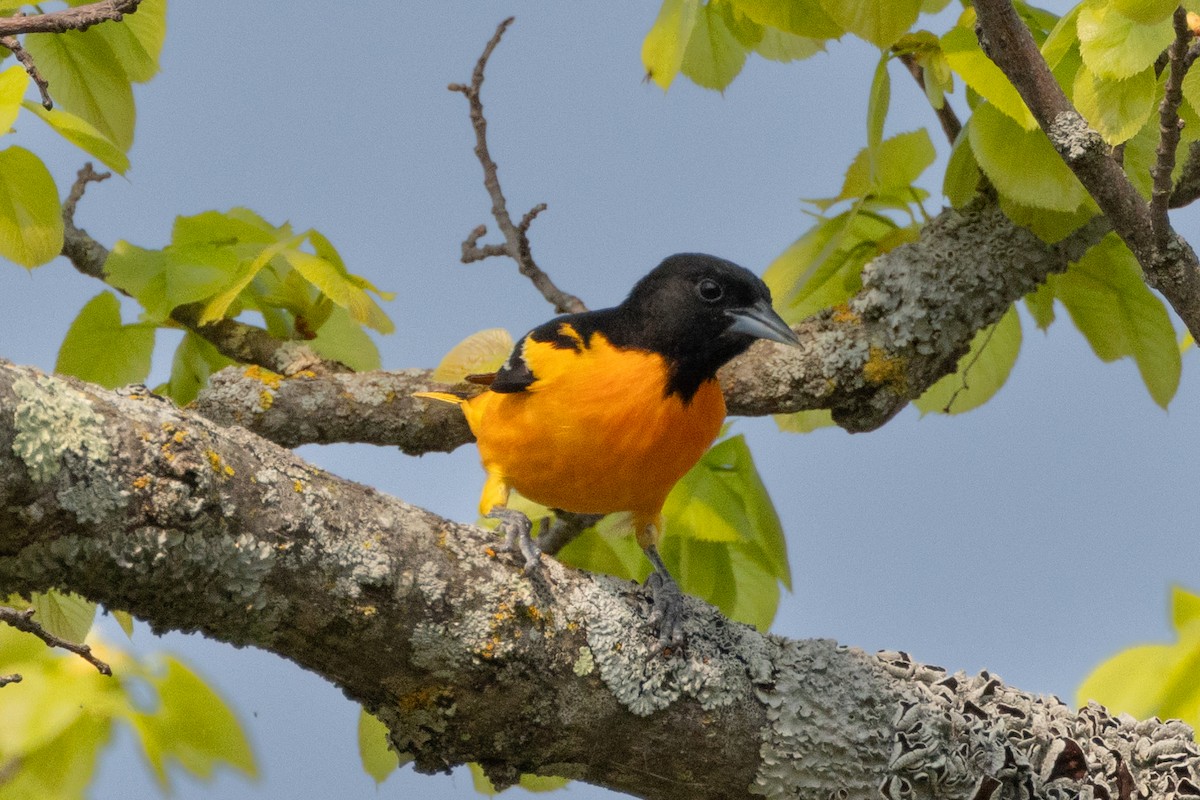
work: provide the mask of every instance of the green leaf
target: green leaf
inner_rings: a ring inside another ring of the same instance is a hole
[[[112,726],[110,718],[90,713],[80,713],[61,733],[38,748],[19,756],[19,767],[10,771],[16,760],[5,760],[6,778],[0,792],[5,798],[83,799],[94,774],[100,752],[109,740]],[[74,695],[69,684],[63,681],[51,684],[54,691],[61,695]],[[5,696],[5,722],[10,725],[13,721],[9,713],[13,696]],[[0,748],[0,752],[7,756],[12,754],[11,750]],[[26,685],[37,679],[26,676]]]
[[[999,197],[1001,208],[1010,219],[1017,224],[1028,229],[1048,244],[1057,243],[1100,213],[1098,208],[1089,195],[1080,207],[1072,211],[1058,211],[1028,206],[1018,203],[1006,196]]]
[[[780,431],[794,433],[808,433],[823,427],[830,427],[835,425],[831,413],[828,409],[813,410],[797,412],[789,414],[776,414],[773,418]]]
[[[174,355],[170,377],[166,385],[155,390],[166,393],[178,406],[183,406],[193,401],[203,387],[207,385],[209,376],[234,362],[218,352],[212,344],[188,330],[184,336]]]
[[[1111,361],[1128,356],[1132,356],[1153,400],[1165,409],[1174,395],[1179,383],[1181,360],[1173,326],[1163,304],[1146,286],[1135,258],[1115,234],[1110,234],[1063,274],[1051,276],[1049,282],[1056,296],[1063,302],[1076,325],[1102,360]]]
[[[216,692],[177,659],[165,657],[165,675],[151,679],[160,699],[159,709],[152,713],[133,712],[130,719],[159,785],[165,789],[169,788],[168,767],[175,762],[194,776],[206,780],[211,778],[216,768],[227,766],[253,778],[257,773],[253,753],[237,718]]]
[[[733,7],[760,25],[798,36],[820,40],[840,37],[845,31],[823,10],[820,0],[790,0],[784,3],[777,0],[732,0]]]
[[[323,294],[336,304],[348,310],[352,318],[383,333],[391,333],[395,328],[389,318],[367,294],[363,286],[372,286],[361,278],[350,275],[339,257],[324,257],[320,254],[315,255],[293,248],[287,248],[281,254],[287,263]],[[320,253],[337,255],[330,243],[314,231],[305,234],[310,237],[317,236],[320,243],[317,247]]]
[[[770,27],[764,27],[761,39],[753,48],[756,53],[767,59],[785,63],[808,58],[825,50],[823,40],[798,35]]]
[[[352,320],[347,311],[341,308],[334,308],[329,317],[319,329],[315,338],[308,342],[309,346],[323,358],[340,362],[358,372],[380,369],[381,364],[379,352],[375,344],[358,323]]]
[[[128,151],[133,141],[136,114],[130,81],[117,57],[97,26],[85,32],[69,31],[59,34],[26,37],[24,43],[52,88],[51,93],[57,105],[87,121],[123,151]]]
[[[1025,296],[1026,307],[1033,317],[1038,328],[1044,331],[1052,324],[1055,318],[1054,302],[1054,296],[1052,288],[1046,284],[1042,284],[1033,292]]]
[[[1068,53],[1078,47],[1077,22],[1079,13],[1083,6],[1079,4],[1061,17],[1050,31],[1041,47],[1042,56],[1053,71]]]
[[[1103,79],[1095,75],[1084,64],[1076,74],[1073,91],[1073,99],[1077,109],[1110,145],[1120,144],[1133,137],[1146,123],[1155,107],[1156,79],[1153,66],[1122,80]]]
[[[1011,306],[997,323],[977,333],[967,354],[960,358],[956,372],[942,377],[913,402],[923,415],[927,413],[958,414],[971,410],[985,403],[1005,384],[1018,355],[1022,341],[1021,325],[1015,306]]]
[[[990,103],[981,103],[975,110],[968,123],[969,140],[978,164],[999,191],[1018,202],[1032,207],[1063,211],[1075,211],[1087,198],[1086,191],[1040,130],[1028,131]],[[1019,153],[1021,158],[1014,158],[1013,153]]]
[[[12,146],[0,152],[0,256],[26,267],[34,267],[49,261],[60,253],[63,245],[63,223],[57,190],[52,176],[38,157],[24,148]]]
[[[0,73],[0,135],[8,133],[19,114],[23,98],[29,82],[28,74],[20,64],[15,64]]]
[[[664,0],[656,20],[644,39],[641,54],[646,73],[663,91],[667,91],[682,66],[687,46],[699,15],[699,0]]]
[[[1139,23],[1120,13],[1113,4],[1100,0],[1088,0],[1080,10],[1076,25],[1083,61],[1093,73],[1103,78],[1118,80],[1130,77],[1152,66],[1173,38],[1173,26],[1169,17],[1150,24]]]
[[[78,644],[83,642],[91,628],[95,617],[96,604],[75,594],[50,590],[44,593],[32,593],[31,602],[35,610],[34,619],[48,632],[63,639]]]
[[[129,168],[129,160],[126,154],[95,127],[80,117],[60,109],[47,110],[37,103],[25,101],[23,106],[44,121],[66,140],[98,159],[104,164],[119,174],[124,174]]]
[[[159,58],[166,34],[166,0],[141,0],[136,13],[124,15],[119,24],[102,24],[89,29],[106,40],[130,80],[139,83],[148,81],[159,72]]]
[[[1175,10],[1179,5],[1179,0],[1112,0],[1112,4],[1115,10],[1137,23],[1146,24],[1152,24],[1170,18]]]
[[[1172,615],[1172,624],[1178,632],[1182,632],[1191,625],[1200,620],[1200,595],[1192,593],[1178,586],[1173,586],[1171,599]]]
[[[155,337],[155,328],[146,324],[122,325],[119,300],[110,292],[105,291],[96,296],[85,305],[70,327],[60,348],[55,368],[57,372],[70,375],[111,388],[144,381],[149,372]]]
[[[934,161],[936,153],[927,131],[921,129],[899,134],[880,143],[873,163],[868,149],[861,149],[846,172],[842,189],[838,199],[858,198],[909,187]]]
[[[694,82],[702,87],[722,91],[742,69],[747,55],[747,49],[737,38],[726,23],[726,18],[721,9],[726,7],[714,0],[700,8],[685,49],[681,67],[682,72]]]
[[[293,250],[302,242],[307,234],[301,234],[291,238],[277,241],[263,248],[256,257],[241,269],[233,282],[223,291],[210,300],[205,306],[199,320],[202,325],[214,322],[222,318],[244,290],[248,287],[258,274],[277,256],[286,251]]]
[[[1144,645],[1126,649],[1103,663],[1087,676],[1077,691],[1078,704],[1082,706],[1092,699],[1100,703],[1114,714],[1128,713],[1140,719],[1154,715],[1159,708],[1163,687],[1163,678],[1179,660],[1179,653],[1176,647],[1161,645]]]
[[[388,742],[388,731],[385,725],[364,709],[360,709],[357,731],[359,754],[363,769],[378,785],[384,782],[388,776],[401,765],[397,754],[390,749]]]
[[[967,85],[1026,130],[1033,131],[1038,129],[1038,124],[1015,88],[1004,74],[981,49],[974,31],[976,19],[974,8],[965,10],[956,26],[949,31],[941,38],[941,48],[952,70],[960,76]]]
[[[228,245],[238,243],[272,244],[292,236],[290,226],[276,227],[251,210],[236,206],[227,212],[209,211],[194,215],[177,217],[172,232],[172,245],[179,246],[189,244],[219,244]]]
[[[549,792],[564,788],[569,782],[567,778],[541,776],[529,774],[521,774],[517,785],[528,792]],[[494,796],[500,794],[503,790],[497,790],[485,773],[480,765],[472,762],[468,764],[472,778],[474,791],[485,796]]]
[[[867,146],[868,158],[872,174],[878,159],[878,151],[882,141],[883,130],[890,103],[890,75],[888,71],[889,55],[884,53],[877,64],[869,92],[867,118]]]
[[[961,209],[974,198],[978,191],[982,175],[969,142],[969,133],[963,130],[954,142],[943,178],[943,193],[954,208]]]
[[[130,640],[132,640],[134,625],[134,620],[132,616],[129,612],[114,610],[109,612],[113,618],[118,624]]]
[[[822,0],[822,8],[836,23],[847,31],[881,48],[887,48],[911,28],[916,21],[921,9],[921,0]]]

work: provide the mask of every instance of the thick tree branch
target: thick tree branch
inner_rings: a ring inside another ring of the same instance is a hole
[[[230,319],[222,319],[212,323],[200,324],[204,305],[195,303],[174,308],[170,316],[174,322],[204,338],[226,357],[245,364],[257,365],[273,371],[291,375],[304,371],[324,373],[348,372],[344,365],[322,359],[299,341],[281,341],[260,328]],[[81,274],[105,281],[104,267],[109,255],[109,250],[76,225],[74,219],[78,204],[85,192],[88,183],[106,180],[111,173],[97,173],[89,162],[77,174],[77,178],[63,203],[64,241],[62,253]]]
[[[1101,216],[1056,246],[1049,246],[1013,223],[995,206],[982,203],[962,211],[946,210],[922,230],[920,239],[879,257],[865,269],[862,289],[848,304],[816,315],[795,326],[805,346],[795,349],[762,342],[727,366],[720,374],[730,414],[753,416],[813,409],[830,409],[838,423],[851,432],[877,429],[942,376],[953,371],[977,332],[998,320],[1009,306],[1081,255],[1108,231],[1108,221]],[[426,370],[334,376],[297,375],[289,380],[232,367],[218,374],[196,402],[201,412],[224,424],[238,424],[287,447],[309,442],[355,441],[397,446],[409,454],[453,449],[472,440],[458,408],[413,398],[411,393],[436,388]],[[454,391],[479,391],[465,383]],[[309,409],[322,408],[319,420]]]
[[[1113,228],[1137,258],[1148,284],[1162,292],[1193,335],[1200,335],[1200,263],[1189,243],[1172,230],[1162,236],[1156,234],[1150,206],[1128,179],[1122,167],[1098,133],[1091,129],[1057,84],[1030,33],[1012,6],[1011,0],[975,0],[978,19],[976,31],[982,48],[1015,86],[1049,140],[1110,221]]]
[[[222,428],[143,392],[117,393],[0,362],[0,592],[69,589],[144,618],[154,630],[200,631],[221,641],[267,649],[325,677],[385,721],[395,748],[413,755],[417,769],[432,773],[469,760],[481,762],[501,786],[523,772],[561,775],[652,798],[823,797],[1016,797],[1020,793],[1122,797],[1187,795],[1200,781],[1200,754],[1185,724],[1113,718],[1094,705],[1077,713],[1055,700],[1019,692],[986,673],[971,677],[917,664],[900,652],[873,656],[823,640],[788,641],[730,622],[699,601],[689,602],[688,652],[652,659],[645,594],[628,583],[581,573],[547,561],[543,580],[529,582],[517,564],[487,556],[488,535],[322,472],[238,427]]]
[[[33,33],[61,33],[71,30],[83,30],[100,23],[110,21],[120,21],[124,15],[135,13],[142,0],[101,0],[101,1],[53,12],[28,16],[20,15],[0,19],[0,36],[8,36]]]
[[[540,269],[533,258],[527,231],[534,219],[547,206],[542,202],[526,213],[519,224],[514,224],[507,209],[507,202],[499,182],[497,165],[491,157],[486,138],[487,122],[483,112],[481,92],[488,60],[514,18],[510,17],[500,23],[476,64],[470,84],[451,83],[447,89],[464,94],[469,103],[470,117],[476,138],[475,153],[483,169],[485,186],[492,201],[492,214],[505,240],[504,244],[490,244],[480,247],[477,242],[486,232],[486,227],[481,225],[475,228],[462,244],[462,262],[469,263],[492,256],[507,255],[517,263],[520,272],[528,278],[558,313],[573,313],[586,310],[586,306],[576,297],[559,289],[545,272]]]

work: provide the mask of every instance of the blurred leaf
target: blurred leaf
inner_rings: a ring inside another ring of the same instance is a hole
[[[941,39],[942,50],[952,70],[962,78],[967,85],[1026,130],[1033,131],[1038,129],[1037,123],[1012,84],[1004,74],[980,48],[974,29],[976,18],[974,8],[968,8],[961,16],[957,26],[948,31]]]
[[[550,777],[527,774],[523,774],[519,777],[518,786],[526,791],[535,793],[555,791],[564,788],[569,783],[568,779],[557,777]],[[480,765],[476,763],[468,763],[475,792],[487,796],[493,796],[501,794],[503,790],[497,790],[485,773]]]
[[[1005,312],[999,322],[980,331],[975,335],[968,353],[961,357],[955,372],[940,379],[913,402],[923,415],[929,413],[959,414],[973,409],[985,403],[1006,383],[1022,344],[1021,324],[1014,305]]]
[[[1153,400],[1165,409],[1174,395],[1179,383],[1181,360],[1173,326],[1163,304],[1146,286],[1135,258],[1115,234],[1109,234],[1064,274],[1051,276],[1048,282],[1096,353],[1105,362],[1132,355]]]
[[[684,74],[701,87],[722,91],[741,71],[747,56],[747,50],[727,24],[728,6],[712,0],[705,5],[700,7],[696,16],[696,21],[686,45],[681,68]]]
[[[977,106],[968,126],[970,144],[980,167],[1001,193],[1025,205],[1059,211],[1075,211],[1087,198],[1086,191],[1040,130],[1027,131],[989,102]],[[1020,153],[1020,158],[1014,158],[1013,153]]]
[[[798,36],[820,40],[840,37],[845,31],[823,9],[820,0],[790,0],[784,3],[777,0],[732,0],[733,6],[755,22],[770,29],[774,29]]]
[[[1173,586],[1171,602],[1172,610],[1172,623],[1177,631],[1181,631],[1200,620],[1200,595],[1192,593],[1178,586]]]
[[[1074,84],[1073,99],[1077,109],[1110,145],[1122,143],[1133,137],[1146,123],[1155,107],[1156,79],[1153,66],[1122,80],[1103,79],[1096,76],[1084,65],[1077,72]]]
[[[129,612],[114,610],[109,612],[113,618],[118,624],[130,640],[132,640],[134,625],[134,620],[132,616]]]
[[[401,760],[388,746],[388,731],[385,725],[364,709],[360,709],[357,731],[359,754],[363,769],[374,780],[377,785],[383,783],[390,774],[398,769]]]
[[[33,798],[40,800],[84,800],[93,777],[100,752],[110,738],[111,720],[103,716],[84,712],[80,714],[54,738],[18,758],[11,758],[13,753],[0,746],[0,768],[5,772],[5,781],[0,787],[0,796],[14,800]],[[69,688],[62,682],[52,684],[55,693],[69,697]],[[0,712],[0,716],[9,721],[7,713]],[[5,705],[14,698],[5,696]]]
[[[644,39],[641,52],[643,64],[649,77],[664,91],[668,90],[683,63],[686,49],[700,12],[698,0],[664,0],[654,24]]]
[[[71,325],[60,347],[55,370],[109,388],[114,388],[144,381],[149,373],[155,338],[155,327],[145,324],[124,325],[121,321],[119,300],[110,292],[105,291],[96,296],[85,305]]]
[[[464,380],[468,375],[495,372],[504,364],[514,347],[514,341],[508,331],[502,328],[490,328],[473,333],[455,345],[442,359],[433,372],[432,377],[435,381],[452,384]]]
[[[34,267],[49,261],[61,252],[63,241],[63,223],[57,190],[52,176],[38,157],[26,149],[16,146],[11,146],[0,152],[0,256],[26,267]]]
[[[1102,78],[1118,80],[1128,78],[1153,65],[1158,57],[1173,39],[1173,26],[1169,16],[1151,24],[1139,23],[1120,13],[1112,3],[1095,0],[1087,0],[1080,10],[1076,25],[1083,61],[1092,72]]]
[[[827,408],[786,414],[777,414],[772,417],[780,431],[795,433],[808,433],[823,427],[830,427],[835,425],[831,413]]]
[[[309,346],[323,358],[340,362],[359,372],[379,369],[381,365],[379,352],[374,342],[358,323],[350,318],[349,313],[344,309],[337,307],[332,310],[328,318],[317,331],[316,337],[308,342]]]
[[[565,546],[556,554],[556,558],[571,566],[628,580],[643,582],[650,571],[650,565],[633,536],[629,520],[618,515],[608,515],[595,526],[586,530]]]
[[[8,133],[19,114],[23,98],[29,82],[28,74],[20,64],[15,64],[0,72],[0,135]]]
[[[31,603],[35,610],[34,619],[48,632],[65,640],[78,644],[83,642],[92,626],[97,608],[96,604],[73,593],[64,593],[53,589],[44,593],[36,592],[31,595]]]
[[[836,23],[847,31],[881,48],[887,48],[911,28],[916,21],[921,9],[921,0],[822,0],[822,8]]]
[[[207,383],[210,375],[234,362],[218,352],[212,344],[189,330],[184,336],[174,355],[170,377],[166,385],[155,390],[165,392],[178,406],[184,406],[193,401],[201,390]]]
[[[152,713],[132,712],[130,719],[160,787],[169,790],[168,767],[174,762],[199,779],[209,780],[217,768],[223,766],[235,769],[250,777],[255,777],[257,772],[250,746],[235,715],[214,690],[178,660],[168,656],[164,658],[165,674],[149,678],[160,698],[159,708]]]
[[[67,31],[60,34],[25,37],[24,45],[36,62],[43,76],[49,81],[53,98],[58,106],[85,120],[123,151],[128,151],[133,142],[136,114],[130,81],[112,48],[99,29],[106,26],[97,26],[85,32]]]
[[[24,107],[50,125],[59,135],[85,152],[95,157],[118,174],[125,174],[129,167],[129,160],[127,155],[101,132],[85,120],[69,112],[59,109],[47,110],[38,103],[24,101]]]
[[[148,81],[156,75],[159,69],[159,58],[166,34],[167,0],[142,0],[135,14],[124,15],[119,24],[102,24],[89,29],[107,41],[129,80],[140,83]]]

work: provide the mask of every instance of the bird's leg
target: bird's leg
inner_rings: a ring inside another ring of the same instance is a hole
[[[503,552],[518,552],[525,562],[524,573],[531,575],[539,570],[541,563],[541,551],[531,535],[532,523],[528,516],[520,511],[501,506],[495,506],[488,512],[487,517],[500,520],[498,531],[505,533],[505,542],[499,549]]]
[[[680,647],[686,642],[683,630],[684,612],[683,593],[664,565],[654,544],[648,544],[643,550],[654,567],[654,571],[647,577],[646,584],[651,589],[654,607],[648,619],[651,627],[657,627],[659,635],[658,641],[652,651],[657,654],[667,647]]]

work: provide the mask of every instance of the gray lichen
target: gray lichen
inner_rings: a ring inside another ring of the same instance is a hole
[[[85,399],[62,382],[39,375],[34,381],[23,377],[13,381],[13,389],[20,400],[14,412],[14,427],[16,432],[12,450],[22,461],[35,481],[46,484],[58,474],[63,454],[71,453],[90,461],[101,463],[108,461],[111,448],[104,431],[102,418],[93,410]]]

